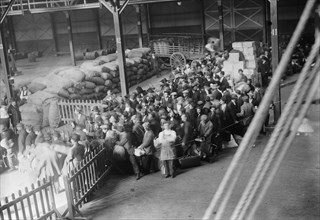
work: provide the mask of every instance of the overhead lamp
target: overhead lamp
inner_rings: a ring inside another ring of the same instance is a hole
[[[177,1],[178,6],[181,6],[182,2],[181,1]]]

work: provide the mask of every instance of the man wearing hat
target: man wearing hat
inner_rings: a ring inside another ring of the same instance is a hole
[[[77,106],[74,111],[74,120],[77,125],[81,125],[81,126],[85,127],[86,123],[86,116],[82,114],[82,112],[81,108]]]
[[[161,100],[162,106],[167,107],[169,103],[172,103],[172,99],[174,99],[169,96],[170,92],[170,90],[165,90],[163,93],[162,102]],[[171,95],[173,94],[172,92]]]
[[[255,109],[252,103],[249,102],[249,98],[248,96],[244,96],[243,99],[244,102],[242,106],[241,105],[241,109],[240,113],[235,114],[240,118],[242,126],[243,126],[243,133],[245,133],[247,129],[251,122],[254,115]]]
[[[26,151],[29,152],[31,148],[33,148],[35,144],[36,135],[33,130],[33,127],[30,125],[26,125],[26,131],[28,134],[26,138],[25,144],[26,146]]]
[[[151,173],[150,172],[153,154],[155,151],[154,143],[155,135],[153,131],[151,130],[149,122],[144,122],[143,125],[143,127],[145,131],[142,142],[137,148],[143,151],[145,153],[141,156],[142,168],[142,172],[145,174]],[[140,177],[140,172],[138,176],[137,174],[137,179],[141,178]]]
[[[198,129],[199,135],[204,141],[200,144],[201,154],[202,158],[209,161],[210,163],[210,158],[208,157],[212,156],[210,154],[209,148],[210,150],[212,135],[213,125],[211,121],[209,120],[207,115],[203,114],[202,116],[201,114],[200,123]]]
[[[10,102],[10,104],[8,108],[8,112],[10,119],[13,130],[16,132],[16,128],[17,124],[21,121],[21,113],[15,99],[12,98]]]
[[[210,86],[211,88],[212,100],[216,99],[219,100],[222,98],[222,94],[221,91],[218,90],[219,87],[218,84],[214,83],[211,83]]]

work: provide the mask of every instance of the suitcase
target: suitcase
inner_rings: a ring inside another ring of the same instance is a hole
[[[192,167],[199,166],[201,165],[200,161],[200,157],[199,155],[195,155],[193,156],[187,156],[179,157],[178,159],[180,167],[180,168],[185,169],[183,168],[188,168]]]

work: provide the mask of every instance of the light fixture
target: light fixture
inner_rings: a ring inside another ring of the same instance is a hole
[[[177,1],[178,6],[181,6],[182,2],[181,1]]]

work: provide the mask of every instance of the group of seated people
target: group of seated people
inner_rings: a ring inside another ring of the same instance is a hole
[[[90,115],[85,115],[79,106],[74,110],[74,120],[68,125],[68,129],[63,131],[45,132],[39,127],[34,127],[19,123],[15,125],[16,133],[7,128],[3,130],[1,146],[7,150],[15,144],[19,147],[17,156],[20,169],[24,167],[23,163],[28,163],[38,176],[52,176],[56,181],[61,174],[66,174],[80,163],[92,149],[91,142],[97,141],[107,148],[118,161],[127,160],[131,164],[137,180],[149,173],[160,169],[164,177],[176,177],[176,158],[183,156],[198,156],[211,163],[212,147],[218,152],[222,151],[223,142],[229,142],[232,134],[238,145],[246,131],[263,96],[263,89],[259,83],[254,84],[239,70],[241,77],[240,81],[236,83],[227,78],[222,70],[223,56],[219,55],[212,57],[207,57],[197,63],[173,71],[169,79],[165,78],[160,81],[161,90],[156,92],[154,88],[143,90],[140,86],[132,93],[124,97],[119,102],[109,90],[102,105],[93,107]],[[8,159],[14,164],[14,152]],[[237,89],[237,83],[246,85]],[[202,140],[195,144],[195,139]]]

